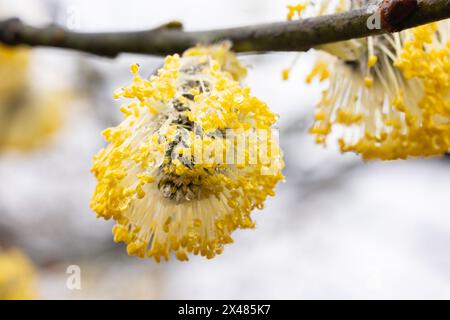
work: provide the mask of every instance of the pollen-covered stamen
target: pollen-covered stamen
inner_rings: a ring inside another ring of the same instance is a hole
[[[175,201],[179,203],[183,201],[189,201],[197,199],[197,200],[201,199],[201,182],[181,176],[179,176],[172,174],[167,175],[163,174],[159,177],[158,188],[165,197]]]
[[[11,249],[7,250],[0,250],[0,300],[29,300],[38,298],[36,282],[36,272],[31,262],[22,252],[17,249]]]
[[[161,134],[160,139],[165,140],[169,139],[166,148],[164,164],[160,167],[158,177],[158,188],[164,197],[176,202],[189,201],[202,198],[202,193],[201,182],[197,181],[202,177],[193,177],[186,175],[179,175],[175,173],[166,173],[173,164],[174,161],[190,170],[193,169],[196,163],[193,155],[185,155],[178,153],[180,148],[184,149],[189,148],[192,142],[190,140],[191,134],[201,138],[204,133],[200,127],[190,120],[186,112],[191,110],[189,105],[192,103],[195,97],[194,93],[200,94],[204,93],[206,94],[210,93],[211,80],[201,75],[203,71],[210,66],[210,60],[205,61],[194,58],[189,58],[184,61],[180,68],[179,82],[177,80],[177,91],[181,93],[181,97],[172,99],[171,103],[173,110],[171,120],[169,126],[174,130],[168,138],[166,134]]]

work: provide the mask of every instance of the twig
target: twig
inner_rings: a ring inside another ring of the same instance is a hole
[[[121,53],[134,53],[160,55],[179,53],[199,43],[211,43],[223,40],[231,40],[233,44],[233,49],[237,52],[298,51],[304,51],[316,46],[323,44],[397,31],[450,17],[450,0],[420,0],[417,5],[411,6],[411,2],[417,3],[417,0],[384,0],[382,16],[383,22],[380,29],[369,29],[366,22],[375,13],[365,8],[339,14],[309,18],[297,21],[264,24],[233,28],[206,31],[188,32],[183,30],[180,22],[173,22],[151,30],[132,32],[89,33],[73,32],[58,26],[50,26],[41,28],[29,26],[17,19],[12,19],[0,22],[0,42],[11,45],[21,45],[66,48],[103,56],[114,57]],[[409,14],[398,14],[404,12]]]

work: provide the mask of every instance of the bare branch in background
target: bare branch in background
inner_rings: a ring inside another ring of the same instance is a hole
[[[71,49],[104,56],[114,57],[121,53],[133,53],[159,55],[164,55],[182,52],[188,48],[200,43],[211,43],[223,40],[232,40],[234,52],[253,52],[258,53],[272,51],[304,51],[316,46],[329,43],[397,31],[450,17],[450,0],[384,0],[380,6],[381,22],[381,28],[369,29],[367,25],[368,18],[373,17],[374,11],[367,8],[359,9],[344,13],[310,18],[297,21],[272,23],[216,30],[188,32],[183,30],[180,22],[172,22],[151,30],[131,32],[84,33],[70,31],[58,26],[50,26],[41,28],[29,26],[17,19],[4,20],[0,22],[0,42],[11,45],[26,45],[34,47],[53,47]]]

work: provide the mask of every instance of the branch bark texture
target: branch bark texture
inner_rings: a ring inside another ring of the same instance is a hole
[[[381,9],[377,11],[381,14],[382,23],[380,28],[371,29],[367,25],[368,19],[373,16],[374,11],[367,8],[359,9],[344,13],[310,18],[296,21],[262,24],[233,28],[202,31],[184,31],[180,22],[172,22],[157,28],[149,30],[129,32],[85,33],[71,31],[58,26],[36,27],[28,25],[17,19],[11,19],[0,22],[0,42],[10,45],[27,45],[33,47],[52,47],[76,50],[102,56],[114,57],[121,53],[132,53],[156,55],[164,55],[182,52],[188,48],[200,43],[205,44],[229,39],[233,44],[233,50],[237,52],[251,52],[260,53],[274,51],[305,51],[318,45],[381,34],[394,31],[398,31],[435,21],[450,18],[450,0],[383,0]]]

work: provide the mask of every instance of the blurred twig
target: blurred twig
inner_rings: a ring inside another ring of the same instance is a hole
[[[450,17],[450,0],[384,0],[378,10],[374,10],[370,7],[343,13],[304,19],[297,21],[272,23],[225,29],[191,32],[184,31],[180,22],[172,22],[151,30],[130,32],[90,33],[73,32],[58,26],[50,26],[41,28],[29,26],[18,19],[12,19],[0,22],[0,42],[11,45],[21,45],[53,47],[72,49],[99,55],[113,57],[123,52],[159,55],[178,53],[199,43],[211,43],[223,40],[232,40],[234,52],[300,51],[305,51],[312,47],[323,44],[397,31]],[[374,16],[375,12],[380,12],[381,24],[379,28],[369,29],[367,25],[368,19]]]

